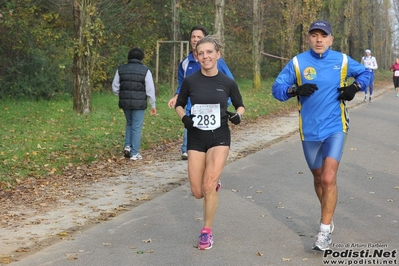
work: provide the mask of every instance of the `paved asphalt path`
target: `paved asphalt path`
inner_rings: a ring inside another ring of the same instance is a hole
[[[299,136],[295,135],[265,149],[229,164],[222,174],[222,188],[219,195],[219,206],[214,224],[214,248],[202,252],[195,248],[202,225],[202,201],[193,199],[187,184],[173,190],[109,221],[95,226],[75,236],[74,240],[60,242],[11,265],[155,265],[174,265],[323,265],[334,260],[331,256],[323,258],[323,252],[312,251],[312,247],[320,218],[320,207],[313,189],[312,178],[304,159]],[[351,127],[338,174],[339,199],[334,219],[335,225],[332,250],[336,256],[342,257],[351,251],[366,254],[367,258],[359,257],[355,259],[376,259],[369,256],[376,250],[383,250],[387,260],[398,263],[396,251],[399,247],[399,100],[391,90],[375,99],[373,103],[365,103],[350,109]],[[356,264],[347,257],[343,262]],[[378,265],[375,261],[366,265]]]

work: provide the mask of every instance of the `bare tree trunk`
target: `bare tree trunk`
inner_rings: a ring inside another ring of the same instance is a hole
[[[293,50],[296,42],[295,37],[295,30],[301,22],[301,2],[293,0],[286,0],[281,2],[282,8],[282,21],[284,29],[282,34],[284,42],[283,41],[281,53],[282,57],[290,58],[298,52]],[[281,62],[284,64],[287,62]]]
[[[75,36],[75,40],[77,43],[75,49],[73,67],[74,80],[73,95],[73,110],[81,114],[88,114],[91,110],[91,90],[90,86],[91,68],[91,53],[89,43],[86,36],[84,36],[84,31],[88,26],[88,21],[90,17],[87,6],[91,5],[91,0],[75,0],[73,6]]]
[[[354,13],[354,0],[350,0],[346,2],[345,7],[344,14],[343,33],[342,40],[340,46],[340,51],[349,54],[350,52],[348,39],[349,39],[350,30],[350,26],[353,22],[352,21]]]
[[[215,16],[215,34],[216,34],[220,36],[220,43],[222,46],[223,47],[225,42],[224,37],[224,12],[225,0],[215,0],[216,13]]]
[[[252,28],[253,34],[253,52],[252,50],[253,56],[253,87],[255,90],[259,90],[261,86],[261,75],[260,71],[261,57],[261,33],[262,25],[261,8],[259,5],[259,0],[253,0],[253,30]]]
[[[399,2],[397,1],[392,1],[392,3],[393,15],[396,20],[396,23],[393,24],[397,26],[395,27],[394,25],[394,29],[395,28],[399,27]],[[399,55],[399,35],[397,29],[396,32],[393,37],[394,38],[393,45],[394,55],[397,56]]]
[[[296,14],[300,17],[302,28],[301,27],[302,35],[301,33],[302,43],[301,41],[302,45],[301,47],[303,52],[304,51],[309,49],[309,45],[306,41],[306,40],[305,36],[308,34],[308,30],[311,23],[317,18],[318,11],[322,8],[323,3],[322,5],[323,0],[314,0],[310,1],[302,1],[299,14]],[[294,0],[295,5],[298,1]]]
[[[171,0],[173,17],[172,18],[172,25],[173,41],[174,41],[172,49],[172,61],[171,59],[172,64],[171,68],[172,68],[171,82],[170,82],[173,94],[175,93],[177,81],[177,76],[176,72],[178,64],[179,64],[177,54],[178,44],[175,42],[179,40],[180,22],[180,17],[177,8],[179,5],[179,0]]]
[[[381,10],[382,14],[379,14],[380,19],[381,37],[381,58],[379,61],[379,66],[381,63],[382,69],[389,69],[391,65],[392,59],[393,61],[392,54],[392,50],[391,46],[393,42],[392,35],[392,31],[394,23],[392,20],[389,20],[383,19],[390,16],[391,10],[391,5],[389,0],[383,0],[382,2],[382,6]]]

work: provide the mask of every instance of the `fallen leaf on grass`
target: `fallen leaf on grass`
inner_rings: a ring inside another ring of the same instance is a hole
[[[67,256],[67,260],[71,261],[79,259],[78,258],[78,254],[66,254]]]
[[[120,211],[128,211],[129,209],[123,206],[117,206],[119,207],[115,208],[115,210]]]
[[[21,253],[26,252],[30,252],[30,248],[27,247],[24,247],[17,249],[16,252]]]
[[[111,217],[115,217],[117,216],[117,212],[112,212],[106,211],[108,212],[102,212],[99,214],[108,218]]]
[[[142,196],[141,198],[136,198],[137,201],[149,201],[152,199],[148,196],[150,195],[144,195],[146,196]]]
[[[7,264],[8,264],[12,261],[11,260],[10,256],[0,256],[0,263]]]

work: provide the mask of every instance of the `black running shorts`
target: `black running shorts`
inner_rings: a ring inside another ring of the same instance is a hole
[[[193,128],[188,130],[187,147],[188,150],[194,150],[202,152],[207,152],[211,148],[217,146],[230,146],[231,141],[231,137],[230,130],[227,124],[215,130],[208,130],[208,131],[197,129],[199,128]]]

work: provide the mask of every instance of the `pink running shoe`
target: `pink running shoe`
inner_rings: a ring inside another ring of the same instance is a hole
[[[198,244],[198,249],[203,250],[211,249],[213,245],[213,236],[209,234],[205,233],[202,233],[199,238],[200,238],[200,240]]]
[[[219,191],[221,187],[221,183],[220,178],[216,187],[216,192],[220,192]]]

